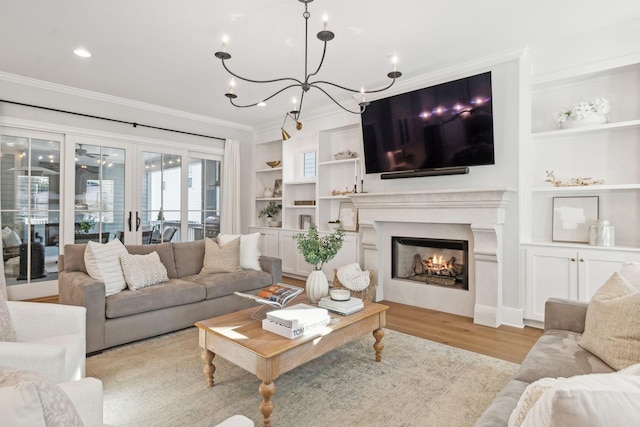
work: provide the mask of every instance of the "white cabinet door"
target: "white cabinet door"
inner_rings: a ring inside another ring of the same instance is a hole
[[[578,265],[578,298],[583,301],[589,301],[606,280],[615,272],[620,270],[620,268],[624,262],[640,262],[640,252],[636,251],[629,251],[591,250],[587,249],[579,252]]]
[[[250,227],[249,229],[250,233],[260,233],[260,245],[259,249],[261,254],[262,255],[279,258],[280,257],[279,248],[279,230],[273,230],[261,228],[256,228]]]
[[[545,247],[539,248],[527,248],[526,253],[527,289],[526,318],[531,320],[544,321],[544,308],[546,300],[552,297],[572,299],[577,299],[577,251],[570,249],[558,249]]]
[[[306,277],[312,270],[312,266],[305,262],[304,257],[298,252],[296,240],[292,237],[300,231],[294,231],[282,230],[280,233],[280,246],[282,262],[282,267],[283,273],[288,273],[297,276]]]

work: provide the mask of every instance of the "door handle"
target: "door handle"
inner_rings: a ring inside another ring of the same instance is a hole
[[[128,223],[129,230],[131,233],[132,229],[132,211],[129,212]]]
[[[137,210],[136,212],[136,232],[138,231],[141,223],[141,217],[140,219],[139,214]]]

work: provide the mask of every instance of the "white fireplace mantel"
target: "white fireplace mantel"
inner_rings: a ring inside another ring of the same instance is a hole
[[[382,244],[378,235],[377,224],[386,223],[461,224],[469,225],[473,234],[473,246],[469,249],[473,254],[476,275],[475,280],[475,302],[473,308],[474,323],[495,327],[501,325],[502,281],[504,265],[502,250],[503,246],[502,227],[513,190],[506,188],[471,188],[467,189],[448,189],[386,193],[363,193],[349,194],[358,211],[359,223],[362,235],[364,268],[384,272],[383,263],[390,259],[389,246],[377,247]],[[387,277],[375,277],[384,296],[384,283]]]

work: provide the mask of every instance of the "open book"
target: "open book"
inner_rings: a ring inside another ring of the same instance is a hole
[[[269,305],[273,307],[280,308],[285,307],[287,303],[297,296],[302,293],[304,289],[299,287],[285,284],[279,282],[260,290],[257,295],[239,292],[234,292],[234,294],[242,297],[251,299],[259,303]]]

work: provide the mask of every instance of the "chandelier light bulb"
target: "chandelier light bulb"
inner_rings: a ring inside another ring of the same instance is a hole
[[[391,58],[392,67],[392,71],[396,71],[397,70],[397,66],[398,58],[396,54],[393,54]]]
[[[236,84],[234,79],[231,79],[229,85],[229,93],[232,94],[234,93],[235,86]]]
[[[360,90],[361,96],[361,102],[366,102],[366,93],[363,87],[362,86]]]
[[[225,52],[226,52],[228,43],[228,38],[227,34],[224,34],[222,38],[222,51]]]
[[[327,13],[325,12],[323,16],[323,30],[327,30],[328,26],[328,18],[329,20]]]

